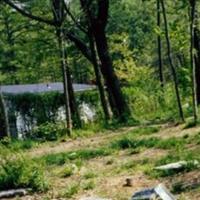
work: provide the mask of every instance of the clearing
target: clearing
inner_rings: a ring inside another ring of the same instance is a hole
[[[48,192],[40,194],[36,193],[29,196],[19,198],[23,200],[71,199],[78,200],[82,197],[87,196],[98,196],[115,200],[129,200],[133,193],[147,187],[154,187],[159,183],[163,183],[181,200],[200,200],[200,172],[198,168],[193,166],[177,172],[165,172],[161,173],[154,170],[154,167],[159,165],[182,160],[200,160],[200,127],[185,128],[183,124],[175,126],[171,124],[163,124],[165,125],[145,126],[131,127],[121,128],[114,131],[108,131],[84,138],[80,138],[65,142],[47,144],[27,150],[23,154],[34,159],[41,159],[45,161],[45,174],[50,184],[50,188]],[[127,178],[132,180],[132,186],[125,186]]]

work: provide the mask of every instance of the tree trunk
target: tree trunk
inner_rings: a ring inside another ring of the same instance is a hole
[[[125,121],[127,116],[131,113],[130,112],[127,104],[123,96],[118,78],[117,77],[113,68],[111,59],[109,54],[107,40],[106,36],[104,31],[98,30],[96,29],[94,33],[95,40],[99,57],[99,58],[101,62],[101,71],[103,75],[106,82],[107,88],[109,92],[110,92],[112,96],[116,106],[114,112],[112,113],[119,115],[117,116],[121,121]]]
[[[73,121],[73,125],[78,128],[81,128],[82,126],[79,112],[77,104],[75,97],[74,89],[73,87],[73,83],[71,77],[71,75],[69,67],[68,66],[66,70],[67,72],[67,76],[68,86],[69,98],[70,104],[70,108],[72,115],[73,120],[71,121]],[[66,60],[66,57],[65,58]]]
[[[164,86],[164,82],[163,69],[162,54],[162,46],[160,33],[157,38],[158,48],[158,53],[159,69],[159,74],[160,82],[162,89]],[[161,19],[160,14],[161,10],[160,5],[160,0],[157,0],[157,25],[160,29],[161,27]]]
[[[3,96],[0,90],[0,139],[4,138],[5,137],[9,136],[9,129],[8,118],[7,114],[6,107]]]
[[[195,72],[196,78],[196,86],[197,102],[199,106],[200,104],[200,32],[196,26],[194,29],[194,47],[196,51],[195,58],[195,66],[196,74]]]
[[[66,118],[66,122],[68,135],[71,136],[72,130],[72,124],[71,111],[70,106],[69,93],[68,89],[69,89],[67,73],[67,67],[65,57],[65,49],[64,44],[63,31],[61,30],[57,30],[58,41],[60,54],[61,64],[62,71],[63,75],[63,80],[64,94],[65,100]]]
[[[91,52],[92,62],[94,69],[95,73],[96,81],[98,88],[100,96],[102,106],[104,113],[106,121],[107,120],[111,119],[111,114],[109,108],[108,103],[105,92],[104,88],[104,84],[102,83],[101,72],[100,72],[98,63],[95,49],[95,46],[92,34],[87,35],[89,36],[89,40]]]
[[[181,121],[184,121],[184,117],[181,101],[178,85],[178,81],[175,67],[173,62],[171,49],[170,38],[169,39],[168,25],[166,13],[164,1],[162,0],[160,0],[162,8],[165,28],[165,34],[167,45],[167,51],[169,62],[170,65],[173,78],[175,91],[176,95],[177,101],[178,106],[179,114]]]
[[[197,103],[196,86],[196,69],[194,57],[194,28],[195,14],[196,4],[196,0],[189,0],[190,2],[190,41],[191,39],[190,52],[191,72],[192,86],[192,90],[193,108],[194,122],[196,123],[198,119],[198,110]]]

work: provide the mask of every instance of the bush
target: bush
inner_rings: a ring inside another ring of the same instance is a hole
[[[8,137],[0,141],[0,143],[3,147],[8,148],[8,149],[16,152],[17,151],[31,149],[33,147],[39,145],[34,141],[29,139],[21,140],[12,139]]]
[[[53,141],[57,140],[62,137],[66,135],[66,129],[65,129],[63,124],[61,123],[54,124],[52,123],[46,123],[44,124],[43,124],[34,129],[31,135],[32,138],[35,139],[47,141]]]
[[[21,188],[29,188],[33,190],[34,191],[45,191],[48,189],[48,185],[43,173],[42,166],[39,164],[32,161],[31,160],[20,157],[20,158],[14,160],[10,158],[6,158],[6,159],[2,161],[0,168],[0,190],[14,189]]]

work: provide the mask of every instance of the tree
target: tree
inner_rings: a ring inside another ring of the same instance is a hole
[[[4,100],[3,95],[0,89],[0,139],[5,138],[3,137],[9,136],[9,129],[8,118],[7,114],[6,107]]]
[[[173,78],[175,91],[177,100],[178,107],[180,119],[183,121],[184,121],[184,117],[181,101],[180,95],[179,91],[178,82],[176,71],[173,61],[172,57],[171,46],[169,35],[168,26],[167,16],[166,13],[164,0],[160,0],[161,2],[163,16],[165,29],[165,34],[167,46],[167,53],[172,74]]]
[[[92,33],[94,37],[96,45],[99,58],[101,62],[101,71],[104,77],[107,88],[111,96],[110,98],[111,105],[115,105],[113,107],[113,112],[119,119],[123,121],[125,120],[125,116],[130,114],[128,106],[123,96],[118,78],[115,73],[109,51],[107,38],[106,35],[106,27],[108,20],[109,4],[109,0],[99,0],[92,2],[91,2],[87,0],[80,0],[81,6],[84,13],[91,26]]]
[[[64,4],[63,0],[57,1],[52,0],[51,2],[53,14],[53,19],[50,20],[39,16],[34,15],[26,11],[18,6],[14,3],[9,0],[5,0],[3,1],[21,14],[33,20],[34,20],[50,25],[55,27],[58,40],[60,54],[62,73],[63,71],[63,84],[64,88],[65,104],[66,112],[67,128],[69,136],[71,134],[72,126],[71,113],[69,96],[69,86],[68,84],[72,82],[67,80],[71,76],[69,76],[67,72],[66,57],[65,58],[66,55],[64,43],[64,37],[62,28],[65,17],[64,8]],[[70,89],[72,89],[71,85]]]
[[[160,83],[162,88],[164,87],[164,83],[163,70],[162,53],[162,46],[161,37],[160,30],[157,37],[158,49],[158,57],[159,69],[159,73]],[[160,15],[161,11],[160,0],[157,0],[157,25],[158,29],[161,29],[161,17]]]
[[[196,91],[197,93],[196,84],[197,84],[196,79],[196,69],[194,56],[194,34],[195,16],[196,4],[196,0],[189,0],[190,4],[190,39],[191,43],[190,48],[190,59],[191,69],[192,89],[193,108],[194,118],[195,123],[197,122],[198,118],[198,113],[197,100],[197,96]]]

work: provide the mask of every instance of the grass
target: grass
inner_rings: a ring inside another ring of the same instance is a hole
[[[65,178],[69,177],[73,175],[76,169],[76,166],[74,165],[68,165],[63,168],[65,169],[61,169],[63,170],[59,173],[59,175],[61,178]]]
[[[98,148],[94,149],[86,149],[74,151],[63,153],[59,153],[46,155],[39,158],[39,160],[43,160],[46,164],[47,165],[63,165],[67,162],[75,160],[88,160],[94,158],[100,157],[102,156],[106,156],[111,154],[111,150],[102,148]]]
[[[146,171],[146,174],[154,178],[165,177],[172,176],[176,175],[180,173],[186,173],[194,170],[199,169],[199,165],[198,165],[193,161],[200,161],[199,156],[199,150],[196,150],[184,152],[185,151],[179,150],[181,151],[175,151],[171,152],[166,156],[159,159],[154,163],[154,166]],[[181,161],[187,161],[187,164],[182,167],[178,169],[160,170],[155,170],[154,167],[168,164],[171,163],[178,162]]]
[[[96,174],[92,171],[88,171],[83,175],[84,179],[91,179],[96,177],[98,175]]]
[[[122,138],[114,141],[112,142],[111,143],[110,147],[114,149],[120,150],[129,149],[135,149],[136,151],[135,153],[133,150],[133,154],[136,153],[140,152],[140,149],[143,148],[150,148],[167,149],[177,149],[184,148],[184,145],[188,143],[188,141],[183,139],[184,138],[178,138],[174,137],[166,139],[161,139],[157,137],[153,137],[140,139],[135,139],[133,136],[129,137],[126,136]]]
[[[31,160],[20,157],[16,159],[11,159],[5,160],[1,162],[0,171],[0,190],[12,189],[21,188],[31,188],[33,192],[34,191],[46,191],[48,188],[48,183],[44,174],[44,170],[42,166],[38,163],[36,163]]]
[[[4,188],[10,188],[10,184],[13,188],[26,187],[30,187],[34,191],[44,191],[47,184],[46,179],[50,183],[52,190],[44,194],[44,198],[50,199],[55,198],[75,199],[85,194],[95,194],[109,198],[116,199],[124,199],[130,197],[129,188],[127,188],[127,193],[124,195],[123,182],[123,178],[129,177],[137,178],[137,174],[141,175],[140,184],[153,184],[158,180],[164,181],[168,182],[174,175],[179,176],[190,171],[196,170],[198,166],[194,166],[191,162],[180,171],[173,171],[159,172],[154,170],[154,167],[182,160],[192,161],[193,160],[199,160],[200,149],[198,147],[200,140],[200,134],[191,134],[190,130],[182,137],[176,137],[162,138],[160,127],[149,126],[151,127],[141,127],[132,129],[125,135],[113,134],[105,140],[104,136],[102,142],[97,143],[95,147],[88,148],[85,146],[78,150],[72,150],[65,152],[47,154],[36,158],[30,161],[30,167],[25,161],[19,162],[19,167],[13,160],[11,165],[8,161],[8,173],[2,172],[6,175],[0,175],[0,186],[4,184]],[[182,184],[177,182],[170,183],[173,193],[184,193],[185,189]],[[1,154],[5,159],[9,154],[9,159],[14,155],[10,148],[5,148],[6,142],[0,146]],[[119,190],[118,194],[110,193],[109,186],[112,191],[114,185],[109,185],[113,180]],[[145,151],[148,149],[159,149],[155,151],[158,152],[160,148],[165,154],[151,155],[151,151]],[[30,149],[27,144],[27,148],[22,146],[18,148]],[[90,133],[86,134],[84,137],[89,137]],[[192,146],[191,150],[187,149],[188,146]],[[55,142],[51,144],[60,145]],[[131,194],[134,192],[131,188]],[[145,182],[147,178],[149,182]],[[31,175],[34,171],[34,176]],[[120,183],[117,182],[120,178]],[[155,134],[159,131],[159,134]]]
[[[83,182],[83,187],[82,185],[83,190],[93,190],[95,188],[95,184],[94,180],[88,180],[90,181]]]
[[[8,137],[4,138],[4,139],[0,141],[0,145],[4,148],[6,148],[10,150],[15,152],[18,151],[16,152],[32,149],[30,148],[36,147],[40,144],[39,143],[30,139],[20,140],[12,139]]]
[[[72,183],[68,186],[67,187],[66,189],[61,196],[64,198],[71,198],[76,194],[77,194],[80,188],[80,184],[78,183],[74,183],[76,182]]]

